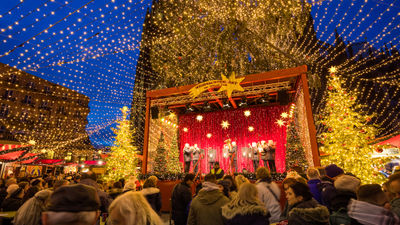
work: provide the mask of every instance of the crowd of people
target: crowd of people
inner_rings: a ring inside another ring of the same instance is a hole
[[[171,219],[175,225],[235,225],[244,224],[259,225],[263,224],[318,225],[356,225],[360,224],[371,225],[390,225],[400,224],[400,173],[393,173],[382,186],[378,184],[364,184],[353,174],[347,173],[333,163],[323,168],[308,168],[305,174],[290,171],[282,182],[273,182],[268,168],[261,167],[256,170],[256,181],[250,181],[242,175],[217,177],[214,173],[207,174],[201,182],[195,181],[195,175],[191,173],[185,175],[182,181],[173,188],[171,195]],[[3,212],[16,211],[15,216],[8,220],[3,218],[3,224],[32,225],[68,225],[99,224],[101,220],[110,225],[159,225],[164,224],[161,218],[161,193],[157,185],[158,179],[152,175],[142,183],[133,177],[112,182],[101,182],[94,173],[89,172],[74,177],[22,179],[9,178],[0,182],[0,204]]]

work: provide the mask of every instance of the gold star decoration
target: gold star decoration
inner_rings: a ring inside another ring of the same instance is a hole
[[[228,121],[222,121],[221,125],[223,129],[228,129],[230,125]]]
[[[226,90],[228,98],[230,98],[234,90],[240,91],[244,91],[243,87],[240,86],[240,82],[245,79],[245,77],[237,78],[234,72],[232,72],[232,73],[229,77],[229,79],[225,76],[222,74],[221,75],[223,83],[221,87],[218,91],[219,92],[225,91]]]
[[[329,70],[330,73],[336,73],[337,72],[337,68],[333,66],[334,67],[330,67]]]
[[[276,122],[280,127],[284,125],[286,123],[282,120],[280,119],[276,121]]]
[[[184,127],[186,128],[183,128],[184,133],[185,132],[188,132],[188,128]]]
[[[288,113],[284,112],[281,114],[282,119],[283,118],[287,118],[289,116]]]
[[[251,111],[250,110],[246,110],[245,112],[244,110],[244,114],[247,118],[248,117],[251,115]]]
[[[248,129],[251,133],[252,132],[254,131],[254,127],[253,126],[249,126]]]
[[[203,116],[201,115],[197,115],[196,118],[199,122],[203,120]]]
[[[211,138],[212,136],[212,134],[211,133],[207,133],[206,137],[207,135],[207,138]]]

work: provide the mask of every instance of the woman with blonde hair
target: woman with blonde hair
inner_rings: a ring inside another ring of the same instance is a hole
[[[234,225],[245,224],[254,225],[269,224],[269,216],[270,216],[265,207],[258,198],[258,193],[257,189],[255,185],[250,183],[243,183],[240,187],[238,193],[233,200],[232,200],[226,205],[222,207],[222,215],[226,220],[226,225]]]
[[[241,185],[245,183],[249,183],[249,180],[242,175],[239,175],[235,177],[235,181],[238,187],[239,189]]]
[[[109,208],[109,221],[111,225],[164,225],[161,219],[158,215],[152,208],[149,204],[146,199],[141,193],[137,192],[126,192],[115,199],[112,203]]]

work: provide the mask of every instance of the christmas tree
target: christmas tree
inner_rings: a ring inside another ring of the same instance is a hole
[[[356,103],[356,96],[343,88],[343,82],[340,77],[335,74],[336,70],[333,66],[330,70],[330,75],[328,83],[328,90],[325,110],[320,123],[324,128],[324,132],[320,134],[321,151],[328,155],[322,158],[322,164],[327,165],[333,163],[344,169],[345,172],[350,172],[354,174],[366,183],[379,183],[383,181],[384,177],[378,173],[377,168],[384,166],[382,159],[372,158],[371,155],[377,147],[370,144],[379,130],[375,126],[370,124],[370,122],[373,116],[362,112],[363,106]]]
[[[180,153],[178,144],[177,135],[175,134],[173,138],[171,147],[169,151],[168,152],[168,157],[167,168],[168,172],[173,173],[178,173],[182,172],[182,166],[180,161],[179,160],[179,153]]]
[[[161,131],[161,133],[157,147],[154,159],[154,172],[157,173],[166,173],[167,171],[167,158],[165,145],[164,140],[164,135]]]
[[[136,168],[138,163],[137,153],[137,148],[132,145],[132,131],[130,128],[130,123],[127,118],[128,114],[128,108],[124,106],[121,110],[123,114],[122,120],[117,120],[117,129],[113,129],[115,136],[114,146],[111,147],[111,151],[110,155],[106,159],[106,170],[107,172],[105,178],[107,180],[112,180],[114,181],[131,176],[136,176],[137,174]]]
[[[287,127],[287,132],[286,155],[286,170],[289,170],[294,168],[295,167],[300,167],[304,169],[308,167],[308,163],[306,159],[305,152],[300,139],[299,132],[299,126],[297,114],[297,110],[294,110],[294,104],[291,111],[295,113],[290,113],[292,119],[289,120]]]

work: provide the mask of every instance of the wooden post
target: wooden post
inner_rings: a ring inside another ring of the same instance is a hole
[[[150,97],[146,97],[146,108],[145,121],[144,140],[143,150],[142,165],[142,173],[145,174],[147,173],[148,155],[149,139],[149,135],[150,117],[150,110],[151,104]]]
[[[309,91],[308,83],[307,78],[305,73],[301,73],[301,80],[303,88],[304,96],[304,101],[306,109],[307,118],[309,134],[310,138],[311,150],[312,150],[314,166],[316,167],[320,166],[320,160],[316,136],[316,130],[312,114],[312,110]]]

